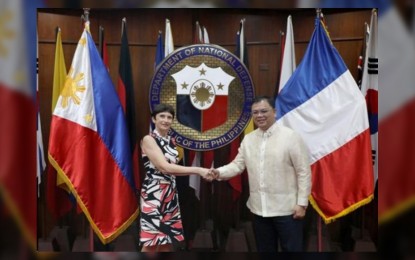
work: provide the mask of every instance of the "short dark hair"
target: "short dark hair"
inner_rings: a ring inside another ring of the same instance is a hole
[[[157,104],[152,111],[151,115],[154,119],[155,118],[157,114],[164,112],[169,112],[173,117],[174,119],[175,115],[174,107],[168,104]]]
[[[266,101],[273,109],[275,109],[275,105],[274,101],[271,97],[263,95],[264,96],[258,96],[254,98],[252,105],[258,103],[262,101]]]

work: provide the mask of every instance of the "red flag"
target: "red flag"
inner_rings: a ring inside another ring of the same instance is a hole
[[[242,183],[241,174],[236,176],[235,176],[228,181],[233,190],[232,197],[234,201],[238,199],[240,196],[242,192]],[[240,144],[240,137],[238,137],[233,141],[232,141],[230,145],[230,149],[228,161],[231,162],[236,156],[237,155]]]
[[[89,31],[89,22],[87,22],[83,33],[78,43],[68,75],[67,84],[62,92],[52,117],[49,146],[49,159],[76,198],[92,228],[103,243],[108,243],[117,237],[134,222],[139,212],[131,160],[131,153],[126,120],[119,100],[109,74],[101,58]]]
[[[109,65],[107,49],[106,43],[104,35],[104,29],[101,25],[99,28],[99,38],[100,54],[102,58],[104,63],[108,70],[109,72]]]
[[[28,35],[27,28],[23,27],[24,19],[22,1],[7,1],[2,4],[2,12],[9,15],[2,26],[5,31],[2,35],[1,47],[2,53],[0,60],[0,146],[0,192],[1,210],[5,206],[15,220],[23,234],[32,247],[36,249],[36,172],[37,167],[36,110],[33,87],[36,83],[27,81],[29,67],[25,60],[26,50],[30,49],[25,46],[24,32]]]
[[[119,98],[121,102],[123,108],[126,115],[127,125],[129,135],[133,166],[134,176],[135,185],[137,190],[141,190],[141,182],[139,170],[139,151],[138,146],[136,125],[135,112],[134,85],[133,86],[131,63],[128,42],[127,34],[126,19],[124,18],[122,22],[122,27],[121,46],[119,68],[118,91]]]
[[[209,150],[211,151],[207,151],[203,152],[203,167],[205,168],[209,168],[213,167],[214,163],[214,150]]]
[[[67,192],[70,190],[66,190],[61,186],[57,185],[57,171],[48,163],[47,175],[46,192],[46,197],[48,208],[51,213],[53,217],[58,218],[69,212],[72,209],[73,205],[69,199],[71,195]],[[64,59],[64,55],[62,47],[61,34],[60,28],[57,28],[56,37],[55,57],[54,66],[53,91],[52,98],[52,114],[55,107],[60,94],[64,86],[66,77],[66,68]]]
[[[46,196],[48,208],[50,212],[54,218],[59,218],[66,214],[72,209],[73,205],[69,199],[71,195],[66,191],[58,186],[57,185],[57,173],[55,169],[50,165],[48,165],[47,177]]]
[[[244,27],[245,19],[240,20],[240,28],[237,33],[236,42],[236,49],[235,53],[242,61],[248,67],[248,58],[247,54],[246,41],[244,31]],[[242,175],[245,171],[240,174],[235,176],[228,181],[233,190],[232,196],[233,200],[237,200],[242,192]],[[228,162],[230,162],[236,157],[241,140],[241,137],[239,136],[232,141],[230,145],[230,153],[228,158]],[[252,119],[249,121],[252,122]]]

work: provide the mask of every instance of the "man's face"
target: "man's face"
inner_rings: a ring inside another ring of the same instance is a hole
[[[251,111],[253,118],[254,124],[259,128],[264,131],[265,131],[270,127],[272,126],[275,121],[275,109],[272,108],[267,101],[263,100],[261,101],[253,104],[251,110]]]

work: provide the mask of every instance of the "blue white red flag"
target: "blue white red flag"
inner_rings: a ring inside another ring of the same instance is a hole
[[[277,122],[293,129],[301,134],[309,149],[312,172],[312,191],[310,197],[311,203],[326,223],[330,222],[371,201],[374,189],[369,126],[365,99],[341,57],[331,42],[320,19],[316,18],[315,29],[303,59],[276,99]]]

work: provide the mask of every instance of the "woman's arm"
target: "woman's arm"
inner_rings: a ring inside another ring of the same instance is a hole
[[[205,178],[207,177],[209,169],[198,167],[188,167],[174,164],[167,162],[160,148],[157,144],[153,137],[146,135],[143,139],[141,146],[144,152],[148,157],[152,164],[161,172],[174,175],[181,176],[197,174]]]

